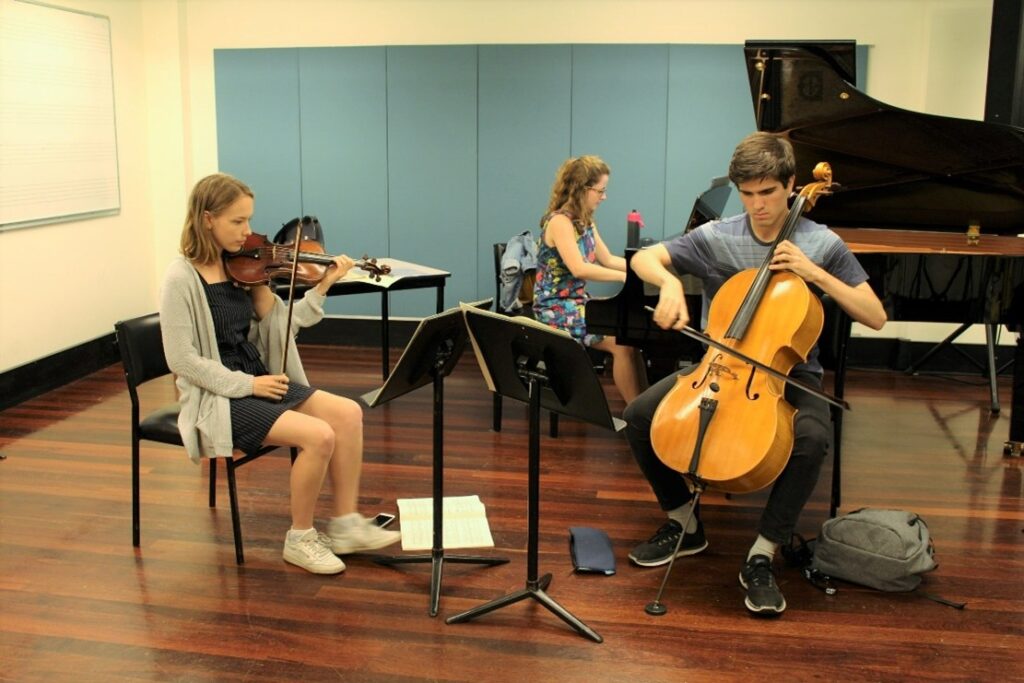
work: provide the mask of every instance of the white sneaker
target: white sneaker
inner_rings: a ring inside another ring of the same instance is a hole
[[[319,533],[314,529],[310,529],[297,540],[291,540],[287,534],[282,557],[285,561],[317,574],[336,574],[344,571],[345,565],[331,550],[329,538],[324,534]]]
[[[335,554],[347,554],[383,548],[400,540],[401,536],[400,532],[381,528],[372,521],[363,517],[358,513],[351,513],[345,516],[332,518],[329,523],[327,531],[331,541],[331,548]]]

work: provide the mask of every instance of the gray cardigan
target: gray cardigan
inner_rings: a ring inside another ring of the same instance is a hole
[[[180,256],[168,267],[161,294],[160,317],[164,350],[169,369],[175,373],[181,407],[178,424],[187,453],[197,463],[201,456],[214,457],[230,456],[233,451],[229,399],[252,395],[254,377],[246,372],[228,370],[221,362],[212,317],[199,274],[185,257]],[[262,320],[253,320],[248,338],[257,348],[265,366],[273,372],[280,367],[287,325],[287,305],[276,296],[273,308]],[[311,288],[293,307],[292,332],[322,320],[324,296]],[[287,375],[291,381],[308,385],[295,344],[288,344]]]

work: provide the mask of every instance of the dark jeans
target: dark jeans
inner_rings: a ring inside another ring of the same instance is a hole
[[[774,483],[761,519],[759,533],[773,542],[787,545],[800,515],[816,484],[831,436],[829,408],[826,402],[787,384],[785,399],[798,410],[794,427],[794,444],[788,464]],[[656,455],[651,445],[650,434],[652,420],[658,405],[675,384],[678,374],[673,374],[654,384],[627,406],[623,416],[627,423],[625,433],[635,458],[663,510],[670,511],[690,501],[692,494],[682,474],[664,464]],[[793,372],[791,377],[819,389],[822,380],[814,373]],[[688,374],[688,369],[679,374]]]

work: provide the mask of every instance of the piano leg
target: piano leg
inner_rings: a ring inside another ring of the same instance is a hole
[[[985,323],[986,343],[986,362],[984,366],[952,344],[957,338],[971,327],[973,323],[964,323],[944,339],[930,349],[917,361],[909,365],[904,372],[908,374],[917,374],[924,365],[937,353],[947,347],[959,352],[962,356],[984,372],[989,383],[990,395],[990,410],[993,415],[1000,413],[1000,405],[997,387],[997,378],[998,370],[995,359],[995,353],[996,337],[998,333],[998,324]]]
[[[1024,333],[1018,333],[1014,362],[1011,398],[1009,439],[1004,445],[1004,455],[1020,457],[1024,448]]]
[[[985,324],[986,338],[987,365],[990,393],[990,410],[993,415],[1000,413],[1000,404],[998,396],[997,377],[997,367],[995,357],[995,343],[998,332],[996,324]]]

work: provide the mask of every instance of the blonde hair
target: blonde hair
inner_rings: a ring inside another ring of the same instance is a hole
[[[203,214],[207,212],[216,216],[233,204],[240,196],[246,195],[254,199],[254,194],[248,186],[232,176],[225,174],[214,174],[205,177],[198,182],[193,189],[188,200],[186,215],[180,242],[181,253],[190,260],[199,264],[208,264],[214,262],[219,254],[219,250],[209,230],[204,229]]]
[[[610,174],[610,168],[600,157],[589,155],[567,159],[557,171],[545,217],[561,209],[567,210],[578,232],[592,223],[592,212],[585,200],[587,191],[600,181],[602,176]]]

